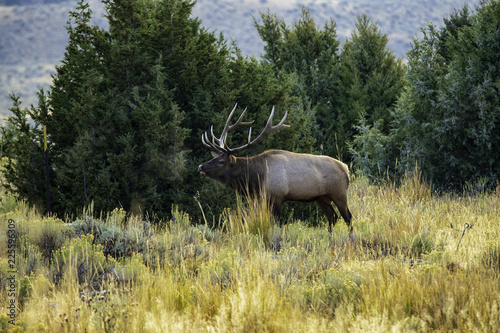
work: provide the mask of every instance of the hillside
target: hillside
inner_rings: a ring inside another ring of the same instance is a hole
[[[398,1],[382,0],[377,1],[363,0],[348,1],[344,0],[335,1],[315,0],[308,1],[298,0],[289,1],[269,0],[243,0],[238,2],[227,0],[199,0],[194,9],[194,15],[200,18],[204,26],[211,30],[224,33],[226,37],[234,39],[245,55],[259,57],[263,50],[263,44],[253,25],[253,17],[259,19],[259,12],[269,9],[290,24],[299,17],[302,6],[309,6],[311,14],[320,25],[327,19],[332,18],[336,21],[338,36],[343,40],[350,35],[354,28],[355,15],[364,13],[378,22],[381,29],[389,35],[389,47],[400,57],[404,57],[406,51],[410,46],[411,38],[418,32],[420,27],[431,21],[438,26],[442,24],[442,18],[447,16],[456,8],[460,8],[464,3],[472,7],[478,1],[464,0],[424,0],[419,2],[407,0]],[[76,1],[44,0],[0,0],[0,118],[5,117],[11,104],[8,94],[14,91],[21,96],[25,106],[35,102],[35,92],[40,86],[49,86],[55,65],[59,63],[63,56],[67,38],[65,27],[69,10],[75,6]],[[94,13],[95,24],[106,25],[106,20],[102,17],[103,5],[98,0],[90,0]]]

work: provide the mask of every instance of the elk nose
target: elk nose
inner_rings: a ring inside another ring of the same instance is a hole
[[[203,165],[199,165],[198,169],[202,175],[206,175],[206,172],[204,170]]]

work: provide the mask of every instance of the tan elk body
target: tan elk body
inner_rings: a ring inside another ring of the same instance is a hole
[[[329,230],[331,231],[338,218],[332,204],[333,201],[352,233],[351,220],[352,216],[347,206],[347,192],[349,184],[349,171],[345,164],[331,157],[320,155],[302,154],[279,150],[269,150],[252,157],[235,157],[233,153],[243,150],[258,143],[267,135],[284,127],[289,127],[283,124],[286,118],[286,114],[278,125],[272,126],[273,109],[263,132],[251,142],[251,128],[249,135],[248,143],[242,147],[231,149],[225,146],[225,142],[228,132],[240,125],[248,125],[254,122],[241,122],[246,109],[234,125],[229,126],[235,107],[228,118],[226,125],[220,138],[216,138],[212,133],[212,142],[208,141],[207,133],[202,137],[203,144],[213,152],[213,159],[199,166],[199,172],[233,188],[241,193],[264,191],[273,208],[273,212],[276,216],[280,214],[283,201],[294,201],[317,202],[329,221]]]

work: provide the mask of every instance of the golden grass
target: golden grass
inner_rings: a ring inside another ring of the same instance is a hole
[[[363,178],[353,180],[349,198],[354,220],[354,235],[350,237],[346,225],[339,222],[330,236],[324,222],[322,227],[309,227],[300,220],[278,227],[260,200],[239,200],[237,207],[227,209],[220,218],[221,228],[212,231],[205,224],[194,226],[188,214],[174,209],[172,220],[163,228],[154,228],[145,237],[140,217],[125,218],[124,211],[117,210],[102,219],[107,223],[134,235],[138,242],[146,242],[143,252],[120,258],[106,257],[90,235],[66,240],[53,256],[68,263],[62,267],[62,277],[57,283],[54,279],[54,261],[50,264],[40,247],[42,237],[72,227],[59,220],[42,218],[26,205],[3,195],[9,207],[0,207],[0,237],[4,237],[8,219],[15,219],[19,233],[18,289],[23,306],[15,321],[21,331],[54,332],[325,332],[365,331],[376,332],[472,331],[493,332],[500,327],[500,191],[474,196],[434,195],[429,187],[413,174],[400,186],[372,186]],[[0,274],[6,275],[6,238],[0,238]],[[3,283],[0,300],[8,299]],[[0,306],[0,313],[7,313],[5,300]],[[0,315],[0,328],[7,320],[6,315]]]

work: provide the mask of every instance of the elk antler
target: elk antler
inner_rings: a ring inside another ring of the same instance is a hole
[[[243,122],[242,120],[247,109],[244,110],[238,120],[233,125],[229,125],[237,106],[237,103],[228,117],[224,128],[219,138],[215,137],[212,125],[210,129],[213,141],[209,142],[207,133],[202,134],[202,142],[208,149],[216,151],[218,153],[233,153],[241,151],[257,144],[267,135],[279,130],[279,129],[289,127],[289,125],[285,125],[284,122],[287,116],[287,111],[282,119],[276,126],[272,126],[272,120],[274,113],[274,105],[269,118],[263,131],[251,142],[251,133],[252,128],[249,128],[248,143],[240,147],[232,149],[226,146],[227,133],[241,125],[250,125],[255,121],[247,122]]]

